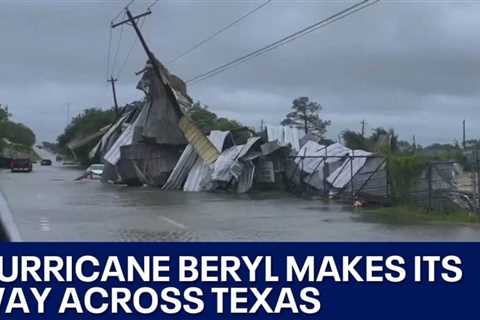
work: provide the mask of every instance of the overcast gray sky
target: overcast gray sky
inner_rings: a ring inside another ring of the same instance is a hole
[[[360,121],[365,118],[368,129],[379,126],[394,128],[403,139],[410,140],[414,133],[419,143],[450,142],[461,137],[461,120],[466,118],[468,137],[480,137],[480,128],[477,121],[480,116],[480,1],[385,1],[253,60],[189,88],[190,95],[221,115],[236,119],[247,125],[259,126],[261,119],[272,124],[278,124],[291,107],[291,101],[297,96],[307,96],[323,105],[322,117],[333,121],[327,136],[334,139],[344,128],[360,129]],[[39,140],[54,140],[63,129],[67,120],[67,103],[71,103],[70,116],[87,107],[108,107],[112,105],[111,91],[106,81],[109,22],[128,1],[49,0],[37,1],[7,0],[0,3],[0,103],[9,105],[15,119],[33,127]],[[185,80],[278,39],[358,1],[337,1],[309,0],[297,1],[275,0],[268,5],[196,51],[167,67]],[[153,14],[146,19],[143,29],[153,51],[162,62],[167,62],[200,40],[257,6],[264,1],[161,0],[152,8]],[[113,70],[119,79],[118,86],[119,102],[123,104],[143,96],[135,87],[138,78],[133,74],[142,68],[146,58],[138,43],[125,64],[126,56],[135,39],[133,31],[129,26],[113,31],[112,61],[121,35],[121,44]],[[152,1],[136,0],[130,9],[137,13],[142,12]]]

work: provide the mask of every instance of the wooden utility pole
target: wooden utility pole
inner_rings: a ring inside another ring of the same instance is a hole
[[[143,13],[135,16],[133,16],[128,7],[125,8],[127,19],[117,23],[112,23],[111,27],[114,28],[124,24],[128,24],[132,26],[140,41],[155,75],[166,94],[167,98],[171,104],[174,112],[179,119],[178,124],[179,127],[183,132],[187,141],[192,144],[199,154],[207,163],[212,164],[219,157],[219,152],[210,141],[187,115],[184,114],[172,88],[168,83],[168,79],[164,79],[160,70],[160,64],[156,59],[150,50],[137,24],[137,20],[152,13],[150,9]]]
[[[106,81],[111,83],[113,96],[114,102],[115,114],[117,118],[119,115],[118,105],[116,93],[115,82],[119,80],[115,78],[114,79],[112,75],[111,78]]]
[[[362,127],[361,128],[361,133],[362,137],[365,137],[365,120],[362,120],[361,123]]]
[[[463,133],[462,140],[462,144],[464,150],[466,147],[466,135],[465,120],[463,120],[462,125]]]
[[[111,25],[112,28],[115,28],[119,26],[127,23],[131,25],[134,29],[141,43],[143,48],[146,53],[150,63],[152,64],[153,70],[155,74],[164,88],[170,101],[172,104],[176,113],[180,118],[183,114],[179,104],[171,87],[165,84],[161,75],[159,65],[153,54],[150,50],[137,24],[136,20],[140,18],[151,14],[152,13],[150,9],[143,13],[135,16],[133,16],[128,7],[125,8],[127,19]]]

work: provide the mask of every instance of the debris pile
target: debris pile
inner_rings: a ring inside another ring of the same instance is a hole
[[[352,150],[339,143],[335,143],[327,146],[319,144],[313,141],[307,141],[294,158],[295,165],[290,173],[289,180],[293,182],[298,186],[306,186],[320,191],[325,195],[332,197],[348,197],[353,198],[364,195],[370,198],[374,197],[380,200],[388,197],[388,190],[386,168],[386,162],[384,158],[363,150]]]
[[[384,167],[383,159],[376,158],[370,153],[360,150],[351,150],[338,143],[328,146],[322,146],[295,128],[267,125],[263,131],[257,134],[247,130],[241,134],[227,131],[211,131],[207,138],[183,112],[192,105],[192,99],[187,95],[185,83],[177,77],[169,73],[167,69],[157,61],[161,77],[160,80],[149,62],[142,71],[143,75],[136,87],[146,93],[143,103],[125,107],[121,115],[113,124],[98,133],[102,137],[90,153],[90,157],[100,156],[105,162],[103,181],[133,185],[145,184],[160,187],[164,190],[180,190],[194,192],[202,191],[227,190],[238,193],[249,192],[253,187],[266,188],[284,188],[290,184],[304,185],[329,194],[338,194],[352,183],[363,186],[373,178],[367,174],[373,172],[379,176]]]
[[[183,113],[182,109],[187,107],[193,102],[186,92],[186,86],[179,78],[169,73],[164,66],[157,62],[161,76],[161,80],[157,77],[152,64],[148,63],[142,71],[143,75],[136,88],[145,92],[145,98],[143,104],[124,110],[123,114],[106,132],[89,155],[93,157],[99,153],[106,165],[103,180],[131,185],[147,184],[160,187],[165,183],[188,142],[195,138],[194,146],[203,145],[207,152],[214,147],[205,142],[199,131]],[[214,152],[210,157],[214,159],[218,155]]]

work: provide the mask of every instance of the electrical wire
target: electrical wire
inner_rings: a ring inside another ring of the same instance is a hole
[[[240,22],[249,16],[253,14],[266,6],[274,0],[267,0],[248,12],[227,25],[218,30],[211,35],[204,39],[200,41],[176,57],[166,63],[172,64],[194,51],[206,43],[212,40],[224,32]]]
[[[110,65],[111,51],[112,33],[112,28],[109,28],[109,37],[107,53],[107,59],[106,77],[104,78],[108,79],[110,71]]]
[[[322,20],[285,37],[259,49],[247,54],[206,72],[198,75],[185,82],[188,84],[194,84],[200,81],[205,80],[251,59],[269,52],[292,41],[297,39],[337,21],[345,18],[357,12],[373,5],[382,0],[376,0],[372,2],[369,0],[363,0]]]
[[[112,24],[123,14],[124,14],[126,8],[127,8],[131,5],[132,5],[134,1],[137,1],[135,0],[130,0],[127,5],[123,7],[121,11],[111,20]]]
[[[110,69],[112,75],[114,74],[115,68],[117,64],[117,60],[119,52],[121,47],[124,25],[121,25],[117,48],[116,48],[112,63],[112,65]]]
[[[117,63],[117,58],[120,50],[123,32],[123,24],[120,31],[118,43],[115,53],[113,61],[111,66],[111,50],[112,32],[110,27],[109,51],[107,61],[107,78],[115,73],[114,70]],[[117,72],[117,78],[123,71],[133,50],[136,45],[138,39],[135,39],[130,47],[124,60]],[[123,7],[121,11],[112,19],[111,24],[113,24],[122,14],[125,15],[125,9],[129,8],[136,0],[130,0],[125,7]],[[157,4],[159,0],[155,0],[149,4],[146,9],[150,9]],[[145,22],[145,18],[144,16],[140,24],[140,28],[142,28]]]
[[[117,74],[116,78],[119,78],[125,68],[131,54],[136,46],[138,42],[138,38],[136,36],[132,44],[127,53],[126,57],[123,62]],[[139,29],[143,29],[142,28],[146,20],[146,17],[143,17],[139,25]]]
[[[157,4],[159,0],[155,0],[148,6],[146,7],[149,9],[150,9]]]
[[[380,0],[367,4],[368,0],[364,0],[349,7],[331,16],[285,37],[268,45],[222,65],[202,74],[199,75],[187,81],[188,84],[207,79],[227,70],[237,65],[264,54],[278,47],[286,44],[300,37],[302,37],[318,29],[336,21],[344,18],[358,11],[376,3]]]

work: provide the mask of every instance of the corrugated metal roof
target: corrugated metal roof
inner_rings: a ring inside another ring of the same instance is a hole
[[[283,126],[278,126],[266,125],[267,133],[268,142],[277,141],[281,146],[290,144],[293,150],[297,151],[300,150],[300,139],[305,134],[300,130],[296,128],[292,128]]]
[[[201,131],[192,121],[188,116],[183,116],[179,122],[179,127],[183,132],[189,143],[193,146],[195,150],[203,160],[209,164],[214,163],[217,159],[220,153],[212,143]]]
[[[112,134],[119,128],[129,115],[130,114],[125,114],[127,115],[124,115],[113,124],[98,142],[95,146],[89,153],[89,157],[90,159],[94,158],[97,153],[102,147],[102,146],[106,145],[107,141]]]
[[[119,137],[115,142],[114,144],[106,154],[104,157],[104,160],[114,165],[116,165],[120,159],[121,155],[120,151],[120,147],[122,146],[131,144],[133,140],[133,136],[135,124],[131,124],[125,130]]]
[[[109,125],[102,128],[98,131],[92,134],[88,135],[84,137],[79,137],[75,138],[67,144],[67,147],[72,150],[80,147],[90,142],[103,135],[110,127],[110,125]]]

